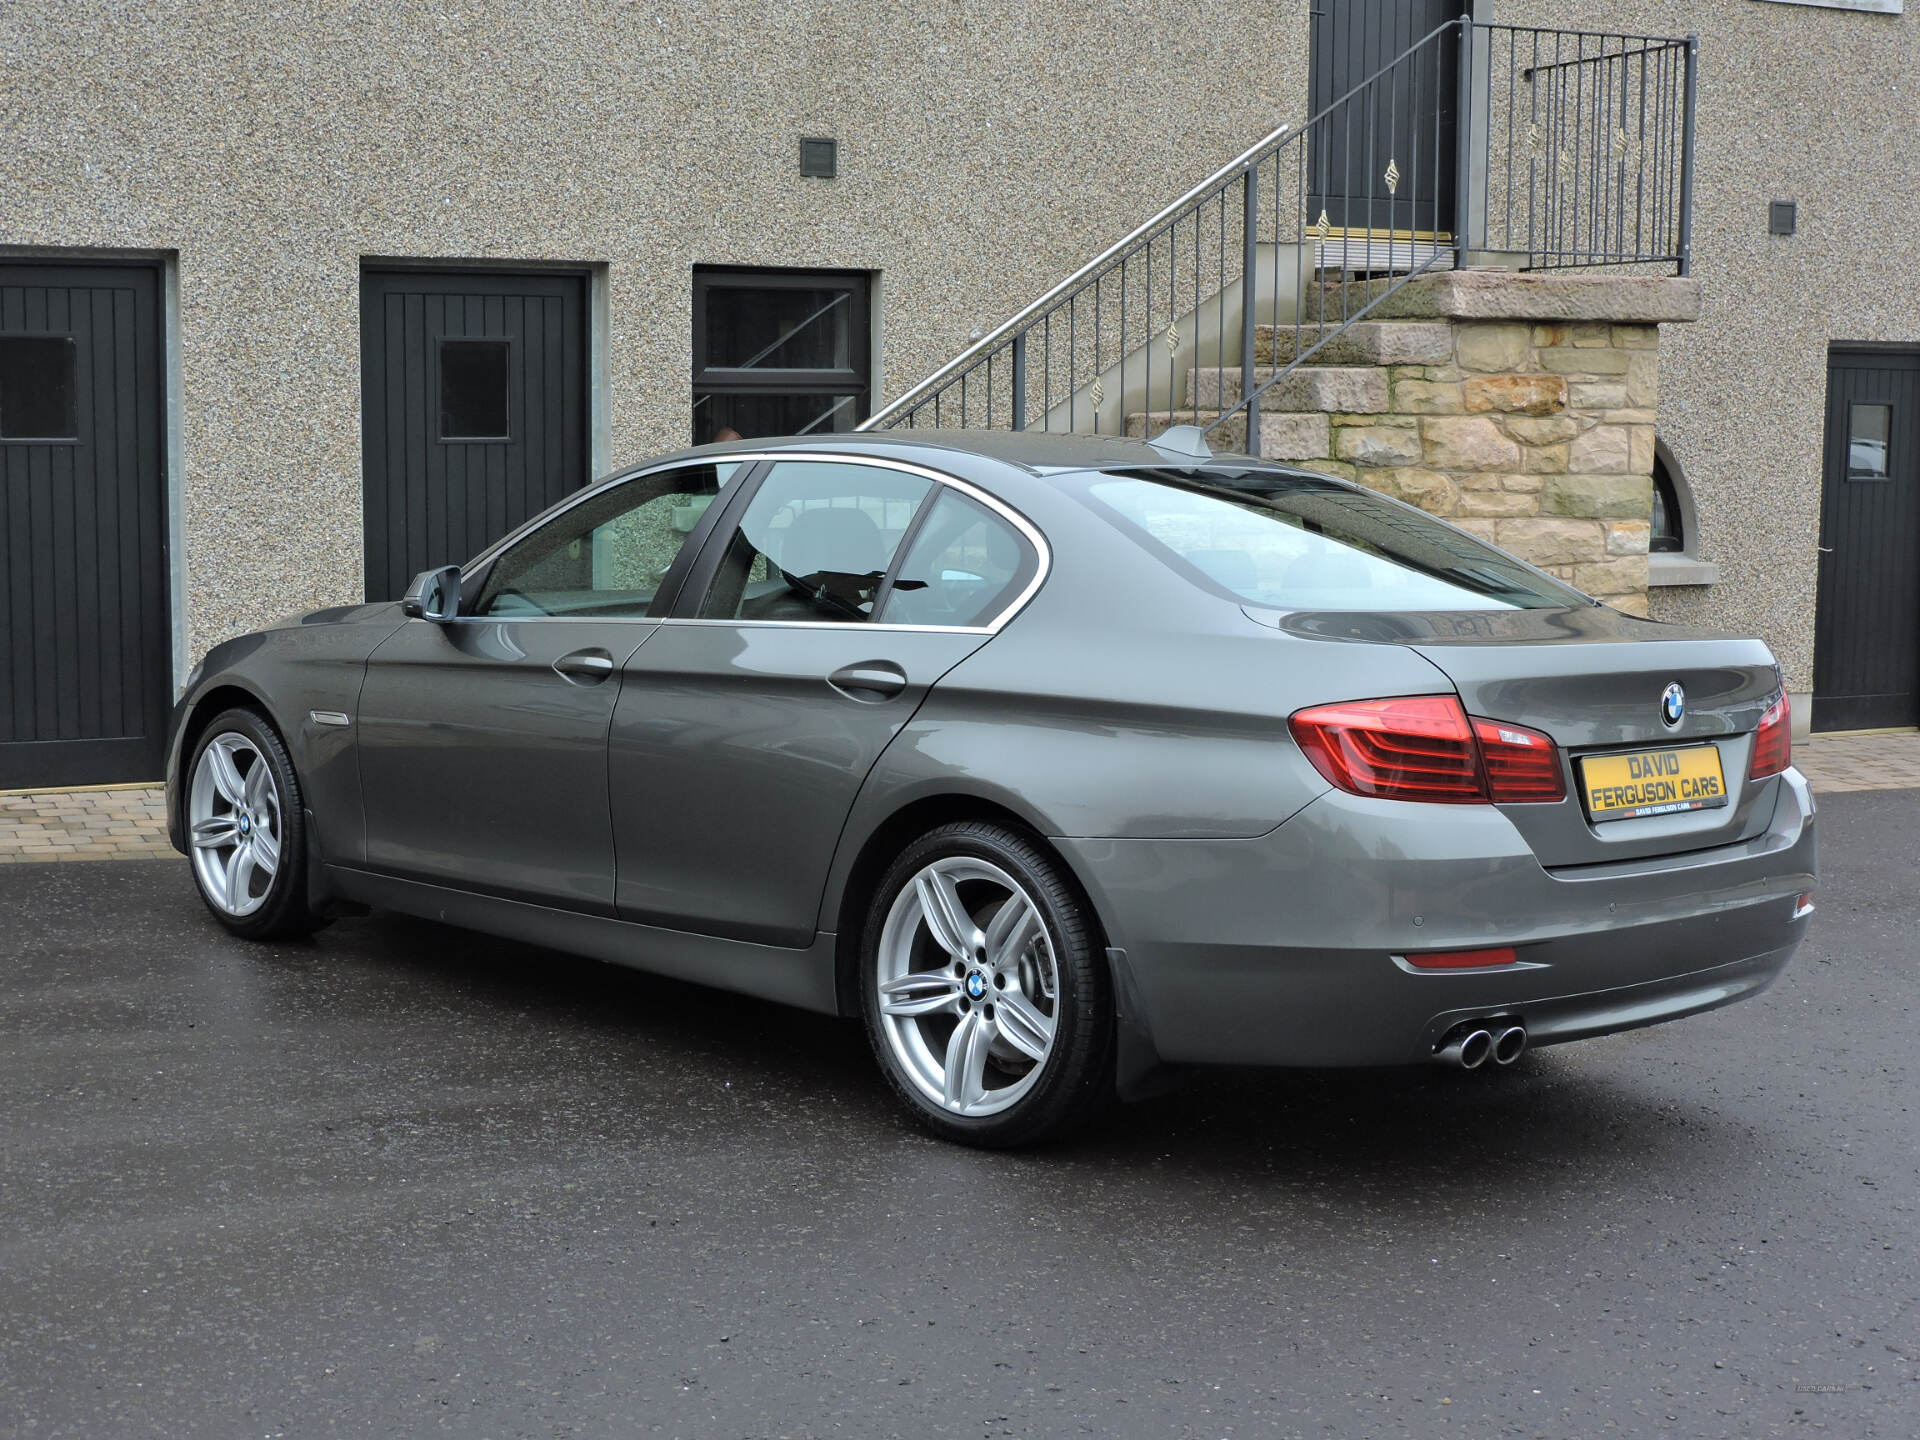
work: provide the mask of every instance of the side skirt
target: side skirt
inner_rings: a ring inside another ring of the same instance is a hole
[[[822,932],[806,949],[791,949],[672,930],[474,893],[328,864],[325,868],[330,892],[352,901],[507,938],[550,947],[615,964],[829,1014],[839,1014],[835,991],[836,935]]]

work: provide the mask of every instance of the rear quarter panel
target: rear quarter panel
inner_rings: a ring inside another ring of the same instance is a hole
[[[1021,505],[1053,544],[1053,568],[1037,596],[1003,631],[945,675],[874,767],[848,820],[822,920],[829,929],[854,858],[876,830],[908,804],[938,796],[970,796],[1001,805],[1050,837],[1211,840],[1257,836],[1271,831],[1329,788],[1291,740],[1286,717],[1303,706],[1341,699],[1452,691],[1435,666],[1405,646],[1324,643],[1286,635],[1165,570],[1119,532],[1058,494]]]

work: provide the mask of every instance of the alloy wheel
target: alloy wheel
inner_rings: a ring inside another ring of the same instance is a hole
[[[282,801],[269,764],[254,741],[244,734],[231,731],[219,734],[205,746],[196,765],[188,798],[188,834],[195,872],[204,894],[217,909],[236,918],[253,914],[267,901],[280,863],[283,828]]]
[[[928,863],[898,892],[884,923],[877,952],[877,999],[883,1033],[903,1073],[923,1096],[946,1113],[974,1117],[995,1115],[1018,1103],[1038,1082],[1054,1043],[1060,996],[1058,966],[1039,907],[1017,880],[993,863],[969,856],[947,856]]]

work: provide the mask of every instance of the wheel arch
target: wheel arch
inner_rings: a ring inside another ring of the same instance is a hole
[[[1030,817],[994,798],[967,792],[947,791],[919,796],[899,806],[869,831],[849,865],[828,913],[835,930],[835,995],[839,1014],[850,1017],[860,1015],[859,960],[867,910],[878,884],[895,855],[914,838],[944,824],[969,820],[995,822],[1018,832],[1052,858],[1085,905],[1102,947],[1110,933],[1105,915],[1074,864]]]

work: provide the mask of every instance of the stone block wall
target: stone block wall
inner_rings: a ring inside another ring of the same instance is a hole
[[[1645,615],[1658,377],[1658,325],[1648,323],[1443,319],[1369,323],[1358,350],[1334,359],[1380,357],[1369,364],[1302,367],[1263,397],[1262,454],[1356,481],[1444,517],[1629,613]]]

